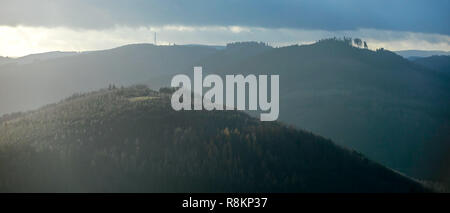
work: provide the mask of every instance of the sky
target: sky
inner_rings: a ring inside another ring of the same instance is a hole
[[[83,51],[113,48],[119,46],[132,43],[153,43],[155,31],[157,35],[157,43],[161,45],[172,44],[196,44],[223,45],[229,42],[253,40],[267,42],[274,46],[311,43],[323,38],[348,36],[349,37],[358,37],[366,41],[371,49],[382,48],[393,50],[418,49],[450,51],[450,32],[449,21],[450,0],[398,0],[394,1],[382,0],[324,0],[320,1],[284,0],[271,1],[265,0],[191,0],[187,1],[167,0],[131,0],[127,1],[111,0],[79,0],[75,1],[63,0],[1,0],[0,5],[0,56],[16,57],[34,53],[53,51]]]

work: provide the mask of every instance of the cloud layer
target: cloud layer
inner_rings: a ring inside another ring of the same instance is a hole
[[[243,26],[267,28],[309,29],[313,30],[340,31],[363,29],[373,29],[430,33],[450,35],[449,21],[450,1],[446,0],[435,0],[431,1],[421,0],[400,0],[396,1],[386,0],[370,0],[366,1],[354,0],[327,0],[319,1],[283,0],[274,1],[264,0],[191,0],[187,1],[167,0],[140,0],[130,1],[108,0],[79,0],[75,1],[65,0],[56,1],[48,0],[33,1],[25,0],[6,0],[1,2],[0,13],[0,25],[14,26],[21,25],[30,26],[61,27],[91,29],[99,29],[112,28],[116,26],[125,26],[129,27],[174,25],[193,26]]]

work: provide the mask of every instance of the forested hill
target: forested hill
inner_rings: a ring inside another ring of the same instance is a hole
[[[0,192],[228,192],[420,192],[429,191],[417,182],[367,159],[359,153],[342,148],[319,136],[274,122],[262,122],[241,112],[231,111],[173,111],[170,105],[170,94],[155,92],[142,85],[129,88],[112,88],[81,95],[75,95],[63,101],[30,112],[2,117],[0,131]]]
[[[204,63],[204,72],[223,74],[276,74],[280,76],[280,115],[279,120],[329,138],[341,145],[355,149],[378,162],[414,177],[450,182],[450,178],[441,175],[441,171],[448,172],[447,156],[450,151],[450,78],[445,74],[427,69],[404,58],[390,51],[382,49],[375,51],[351,46],[351,40],[325,39],[310,45],[296,45],[271,49],[226,67],[218,60],[211,59]]]

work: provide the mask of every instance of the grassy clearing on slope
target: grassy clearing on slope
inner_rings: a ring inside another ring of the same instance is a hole
[[[145,96],[141,96],[139,97],[135,97],[127,99],[131,102],[145,101],[148,100],[159,99],[160,97]]]

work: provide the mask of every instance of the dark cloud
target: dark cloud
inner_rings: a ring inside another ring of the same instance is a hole
[[[174,24],[185,25],[237,25],[273,28],[292,28],[332,30],[351,30],[361,28],[368,28],[444,34],[450,35],[449,19],[450,0],[435,0],[431,1],[421,0],[375,0],[371,1],[351,0],[298,1],[290,0],[246,0],[187,0],[183,1],[169,0],[148,0],[124,1],[102,0],[53,1],[49,0],[32,1],[18,0],[8,0],[1,3],[0,12],[0,25],[58,26],[64,26],[78,28],[108,28],[116,25],[135,26],[162,25]]]

